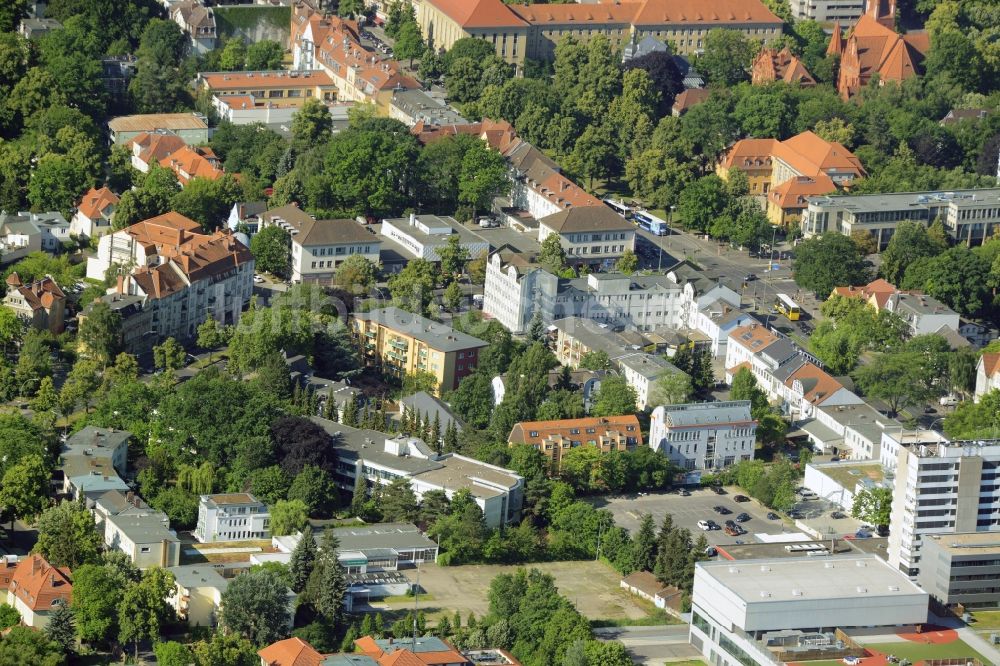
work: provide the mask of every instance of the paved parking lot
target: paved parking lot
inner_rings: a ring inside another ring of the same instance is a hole
[[[634,534],[637,530],[643,514],[652,514],[658,528],[667,512],[673,515],[674,524],[689,529],[695,538],[700,534],[704,534],[712,545],[733,543],[737,540],[752,542],[754,533],[775,534],[796,531],[792,523],[786,520],[769,520],[765,517],[769,510],[755,500],[738,504],[732,498],[743,491],[735,487],[728,487],[726,495],[718,495],[707,489],[693,490],[691,495],[686,497],[671,493],[655,493],[638,496],[632,495],[615,498],[594,498],[593,503],[600,508],[606,508],[612,512],[618,525],[624,527]],[[748,533],[739,537],[727,536],[722,529],[704,532],[697,527],[697,521],[711,519],[723,527],[726,519],[733,519],[741,512],[747,512],[752,519],[742,524]],[[715,505],[725,506],[733,512],[728,515],[721,515],[712,510]]]
[[[862,523],[851,517],[848,511],[833,503],[823,499],[797,502],[793,509],[801,512],[803,517],[800,521],[824,537],[853,535],[861,528]],[[844,514],[845,518],[833,518],[831,514],[838,511]]]

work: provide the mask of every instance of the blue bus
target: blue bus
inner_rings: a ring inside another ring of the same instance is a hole
[[[634,219],[637,223],[639,227],[653,234],[660,236],[664,236],[668,234],[668,226],[665,221],[643,210],[638,210],[633,213]]]

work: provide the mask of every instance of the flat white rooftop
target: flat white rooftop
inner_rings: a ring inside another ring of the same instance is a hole
[[[900,572],[893,569],[873,554],[818,558],[749,560],[730,562],[721,561],[699,564],[706,573],[747,604],[767,602],[827,599],[868,599],[880,597],[907,597],[924,593],[921,589]]]

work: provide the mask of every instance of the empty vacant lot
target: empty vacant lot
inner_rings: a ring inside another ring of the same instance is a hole
[[[560,593],[573,602],[581,614],[590,619],[637,619],[647,615],[649,611],[619,587],[620,575],[604,563],[589,561],[539,563],[526,565],[526,568],[536,568],[553,576]],[[501,573],[513,573],[519,566],[487,565],[474,565],[443,567],[431,564],[421,566],[419,577],[420,586],[431,595],[431,599],[420,603],[420,608],[429,614],[460,611],[464,620],[471,611],[480,617],[488,612],[488,590],[491,580]],[[413,606],[411,601],[388,604],[394,610]],[[412,580],[417,580],[416,570],[406,570],[406,575]]]

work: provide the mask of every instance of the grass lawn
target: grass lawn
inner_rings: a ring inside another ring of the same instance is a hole
[[[885,654],[891,654],[901,658],[907,658],[914,662],[925,659],[940,659],[964,657],[970,657],[978,659],[984,664],[989,662],[964,642],[959,640],[950,643],[942,644],[929,644],[906,641],[899,642],[863,644],[864,647],[875,650]]]
[[[693,660],[673,661],[665,662],[671,666],[707,666],[705,661],[698,659]]]
[[[976,630],[987,630],[1000,629],[1000,611],[977,611],[972,613],[973,620],[970,626]]]
[[[676,625],[684,623],[681,620],[659,609],[652,607],[647,616],[640,618],[591,619],[590,624],[591,628],[610,627],[640,626]],[[637,599],[638,602],[645,602],[641,599]]]
[[[408,603],[412,604],[415,598],[411,595],[396,595],[379,599],[377,600],[386,603]],[[434,599],[433,595],[422,593],[418,595],[420,602],[430,601]]]

